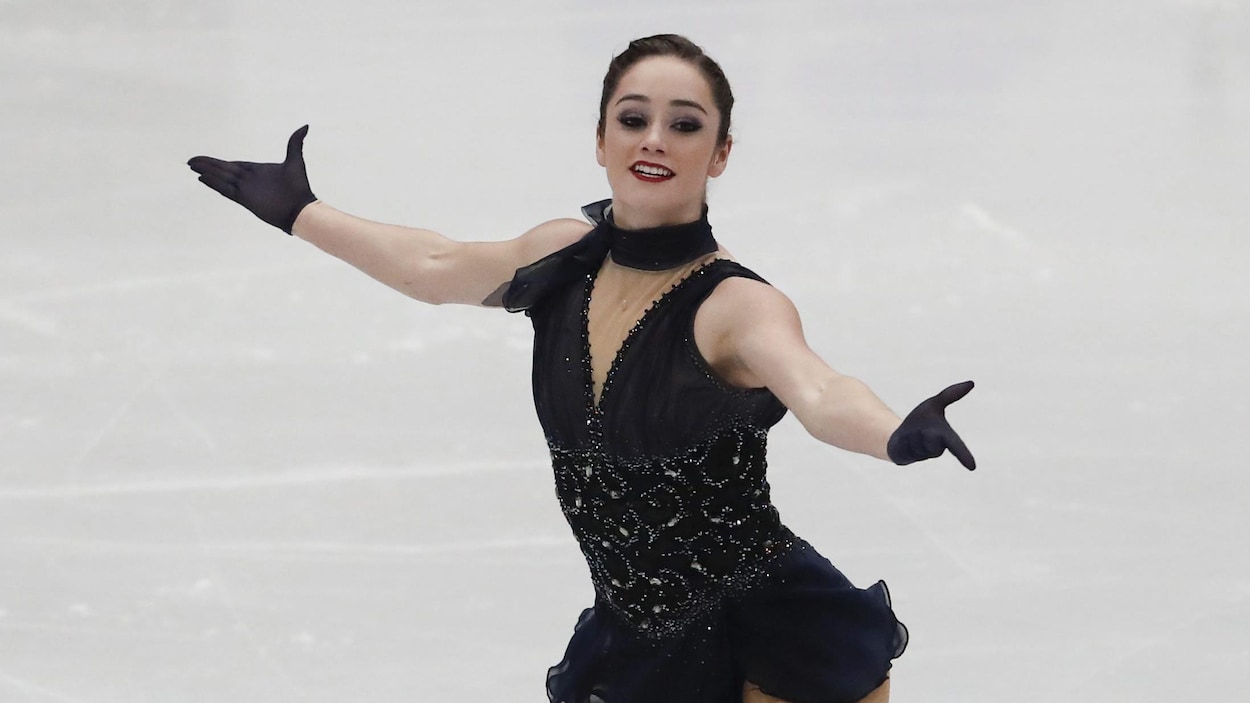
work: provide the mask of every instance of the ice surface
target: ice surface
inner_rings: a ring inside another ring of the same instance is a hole
[[[631,37],[662,31],[686,32],[722,62],[737,92],[734,157],[710,196],[720,241],[798,302],[811,344],[836,368],[863,378],[900,412],[949,383],[973,377],[979,387],[951,413],[982,467],[970,475],[949,458],[901,469],[818,445],[789,418],[772,435],[774,496],[786,520],[862,585],[885,577],[914,639],[895,669],[894,700],[902,703],[1235,700],[1250,688],[1250,478],[1242,460],[1250,378],[1250,6],[1245,0],[656,2],[116,2],[7,0],[0,16],[0,701],[535,701],[592,591],[555,502],[528,391],[527,320],[495,311],[417,305],[263,223],[198,184],[183,162],[192,155],[275,160],[293,128],[311,123],[306,151],[314,192],[340,208],[375,219],[430,227],[460,239],[503,239],[608,194],[591,152],[601,71]]]

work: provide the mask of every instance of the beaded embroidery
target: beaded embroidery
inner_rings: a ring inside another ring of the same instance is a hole
[[[581,311],[582,355],[589,446],[584,449],[563,448],[549,438],[558,499],[588,564],[600,600],[645,636],[659,638],[675,635],[727,597],[744,590],[764,576],[769,562],[795,548],[799,541],[782,524],[771,502],[766,475],[766,428],[757,427],[744,417],[730,420],[698,444],[672,456],[625,459],[612,455],[604,440],[603,424],[612,385],[623,360],[640,331],[687,282],[702,276],[714,260],[700,266],[670,288],[643,313],[617,349],[596,403],[589,338],[589,304],[597,272],[586,275]]]
[[[769,562],[792,549],[797,543],[793,534],[783,526],[770,498],[765,459],[766,430],[731,426],[714,439],[677,456],[625,461],[605,455],[601,448],[581,451],[551,447],[559,503],[589,565],[593,585],[603,601],[642,633],[658,638],[674,635],[730,595],[743,591],[763,576]]]

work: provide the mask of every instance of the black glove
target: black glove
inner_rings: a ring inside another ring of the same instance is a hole
[[[281,163],[258,163],[238,161],[229,162],[205,156],[196,156],[188,161],[189,168],[200,174],[199,181],[246,208],[263,221],[290,234],[295,220],[304,207],[316,200],[309,186],[302,152],[303,142],[309,127],[305,125],[294,132],[288,142],[286,160]]]
[[[938,394],[922,402],[909,414],[888,440],[887,449],[888,456],[895,464],[903,465],[940,456],[947,448],[969,471],[976,468],[975,460],[963,441],[948,423],[944,415],[946,407],[968,394],[975,385],[971,380],[948,387]]]

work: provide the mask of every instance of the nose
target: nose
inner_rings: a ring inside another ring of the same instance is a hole
[[[646,151],[662,153],[665,151],[664,133],[664,127],[658,120],[649,125],[643,137],[641,145],[642,149]]]

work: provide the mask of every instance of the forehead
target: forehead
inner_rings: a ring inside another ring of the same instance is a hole
[[[643,59],[629,69],[622,77],[610,101],[613,105],[623,95],[636,94],[646,96],[654,102],[666,102],[676,99],[694,100],[704,106],[709,112],[715,109],[710,87],[697,66],[690,62],[673,56],[657,56]]]

